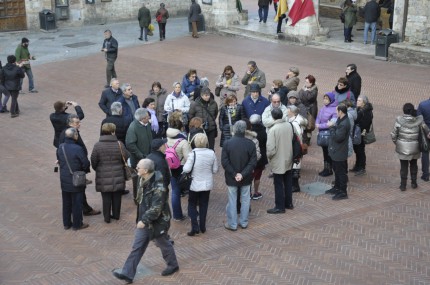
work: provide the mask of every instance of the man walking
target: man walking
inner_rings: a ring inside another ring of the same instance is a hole
[[[376,1],[377,0],[369,0],[363,9],[364,15],[365,24],[364,29],[364,44],[365,44],[369,43],[367,42],[369,27],[371,30],[371,44],[375,44],[376,36],[376,28],[377,20],[379,19],[381,11],[380,7]]]
[[[20,111],[17,99],[18,99],[20,87],[20,80],[25,77],[24,71],[22,69],[22,63],[17,65],[16,61],[16,57],[14,55],[10,55],[6,58],[8,62],[4,68],[0,70],[0,81],[3,86],[8,90],[12,98],[11,106],[10,111],[12,119],[19,116]],[[6,104],[2,109],[6,109]]]
[[[269,6],[272,2],[272,0],[258,0],[258,1],[259,10],[258,8],[259,19],[260,24],[263,20],[263,23],[266,23],[268,15],[269,7]]]
[[[34,81],[30,63],[30,60],[35,60],[35,57],[30,55],[30,53],[28,49],[29,43],[29,39],[23,37],[21,41],[21,44],[16,47],[15,53],[16,61],[20,64],[27,76],[29,81],[29,92],[32,93],[38,93],[34,86]],[[23,79],[21,79],[20,84],[20,90],[21,92],[22,88]]]
[[[267,157],[273,173],[275,193],[275,207],[267,210],[267,213],[272,214],[278,214],[285,213],[285,209],[293,209],[292,190],[292,178],[293,156],[292,144],[293,132],[292,125],[283,116],[284,114],[280,108],[274,108],[271,112],[274,122],[268,132],[267,145]]]
[[[422,101],[419,105],[417,109],[417,115],[422,115],[423,117],[424,122],[430,129],[430,99],[429,99]],[[422,154],[422,174],[421,179],[424,181],[428,182],[429,180],[429,152],[423,151]]]
[[[153,161],[149,159],[143,159],[137,164],[137,168],[140,181],[138,195],[136,199],[139,205],[138,214],[139,218],[136,226],[135,237],[131,251],[122,269],[112,271],[115,277],[128,283],[132,283],[136,273],[137,267],[151,240],[155,241],[156,246],[160,248],[163,258],[167,265],[166,269],[162,271],[161,275],[166,276],[171,275],[178,271],[179,267],[174,249],[167,235],[170,225],[171,215],[168,200],[168,191],[163,184],[163,177],[159,171],[155,171]]]
[[[118,43],[116,39],[112,36],[112,32],[109,30],[105,30],[104,35],[104,40],[101,51],[105,53],[105,57],[107,61],[106,72],[106,79],[107,85],[106,83],[105,88],[108,88],[112,78],[117,78],[117,75],[115,69],[115,62],[117,58],[118,54]]]
[[[192,26],[192,37],[195,38],[199,38],[198,34],[197,25],[198,20],[199,22],[199,17],[201,13],[201,8],[199,4],[194,0],[191,0],[191,4],[189,13],[188,18],[189,22],[191,22]]]
[[[148,37],[147,39],[148,33],[148,27],[151,22],[151,17],[149,9],[146,7],[144,3],[143,3],[141,8],[139,9],[138,14],[138,18],[140,29],[140,36],[138,39],[142,41],[144,36],[145,41],[148,41]]]
[[[246,122],[242,120],[235,122],[233,129],[234,137],[224,142],[221,156],[222,165],[225,171],[225,179],[228,189],[228,203],[226,207],[227,217],[227,222],[223,225],[227,230],[236,231],[238,226],[237,217],[237,193],[240,192],[241,207],[240,211],[239,224],[242,229],[246,229],[248,226],[248,219],[250,203],[250,189],[253,177],[252,174],[257,162],[256,148],[253,141],[245,138]]]

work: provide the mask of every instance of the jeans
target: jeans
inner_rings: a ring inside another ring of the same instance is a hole
[[[285,210],[286,207],[292,207],[293,205],[292,194],[292,171],[290,170],[288,171],[287,171],[283,174],[273,174],[274,179],[275,197],[275,208],[281,210]]]
[[[343,160],[345,161],[332,161],[333,168],[335,176],[335,186],[334,184],[335,189],[336,189],[345,193],[347,193],[347,184],[348,180],[347,171],[347,160]]]
[[[140,38],[143,38],[143,34],[144,36],[145,41],[149,40],[148,39],[147,34],[148,36],[148,27],[140,27]]]
[[[241,187],[233,186],[228,186],[228,202],[226,208],[227,218],[227,222],[229,226],[233,229],[237,229],[238,224],[237,221],[237,205],[236,207],[237,199],[237,191],[240,191],[241,195],[241,207],[239,220],[239,224],[243,227],[248,227],[248,219],[250,203],[250,191],[251,185],[239,186]]]
[[[83,219],[82,212],[82,206],[83,192],[68,192],[62,191],[62,209],[63,223],[64,227],[68,227],[72,226],[75,230],[82,226]]]
[[[376,37],[376,22],[372,22],[372,23],[365,22],[364,31],[364,42],[367,43],[367,40],[369,28],[371,28],[371,40],[372,44],[375,43]]]
[[[133,279],[136,273],[137,267],[141,259],[147,248],[150,241],[150,231],[146,228],[140,229],[136,228],[134,241],[132,246],[132,250],[129,255],[122,269],[121,273],[131,279]],[[163,258],[167,264],[167,268],[176,268],[178,264],[175,252],[173,247],[171,243],[167,237],[167,234],[164,234],[154,239],[156,246],[160,248]]]
[[[34,83],[33,76],[31,68],[29,69],[25,68],[23,69],[27,76],[29,81],[29,91],[30,91],[34,89]],[[20,81],[20,90],[22,90],[23,78],[21,78]]]
[[[365,145],[364,140],[362,135],[362,137],[361,144],[357,145],[353,145],[353,148],[356,155],[356,163],[355,165],[357,170],[367,169],[366,168],[366,162]]]
[[[429,178],[429,152],[422,152],[422,158],[421,156],[422,166],[422,177],[425,178]]]
[[[85,190],[81,193],[83,194],[82,201],[83,206],[82,210],[84,214],[87,214],[93,211],[93,208],[88,204],[85,192]]]
[[[0,84],[0,111],[4,109],[7,109],[7,103],[10,97],[10,93],[4,86]],[[2,100],[2,95],[4,95],[4,97]]]
[[[353,27],[347,28],[349,27],[344,27],[344,39],[345,41],[349,41],[351,40],[352,28]]]
[[[160,39],[165,39],[166,30],[165,29],[166,27],[166,23],[158,23],[159,29]]]
[[[110,85],[110,82],[112,78],[117,78],[117,75],[115,69],[115,65],[116,57],[115,59],[111,58],[107,58],[106,74],[107,84],[108,85]]]
[[[171,178],[171,189],[172,187],[171,196],[171,203],[173,215],[174,220],[175,219],[181,219],[183,216],[183,214],[181,206],[181,193],[180,188],[178,184],[178,179],[180,179],[173,176]]]
[[[200,191],[196,192],[191,190],[190,189],[188,199],[188,214],[191,220],[192,231],[197,232],[201,231],[204,232],[206,231],[206,218],[207,214],[210,191]],[[197,220],[197,216],[199,216],[199,223]],[[197,211],[197,207],[200,209]]]
[[[259,13],[259,17],[260,23],[262,20],[265,24],[266,23],[268,16],[269,7],[268,5],[264,5],[260,6],[259,4],[258,15]]]

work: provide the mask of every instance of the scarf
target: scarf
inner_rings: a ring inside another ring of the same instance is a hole
[[[156,133],[158,133],[159,129],[159,126],[158,121],[156,115],[156,111],[152,109],[147,109],[151,115],[151,126],[152,130]]]

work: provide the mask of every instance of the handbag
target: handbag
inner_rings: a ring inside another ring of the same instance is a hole
[[[194,167],[196,156],[195,152],[193,150],[194,156],[194,158],[192,167],[190,172],[185,172],[181,173],[178,183],[181,190],[189,190],[192,182],[192,172]]]
[[[156,17],[156,20],[159,24],[162,20],[162,14],[161,13]]]
[[[355,126],[354,124],[352,136],[352,141],[353,145],[360,145],[362,140],[362,134],[360,126],[357,123]]]
[[[426,132],[424,128],[424,125],[421,125],[420,128],[418,142],[419,140],[419,144],[420,152],[429,152],[430,147],[429,145],[429,141],[427,137]]]
[[[122,151],[121,143],[118,141],[119,146],[124,165],[124,177],[126,181],[128,181],[133,178],[137,177],[137,171],[133,168],[127,165],[127,164]]]
[[[329,143],[330,135],[330,130],[322,130],[318,132],[317,139],[317,145],[323,147],[328,147]]]
[[[215,88],[215,96],[219,97],[220,95],[220,94],[222,87],[219,87],[219,86]]]
[[[368,132],[364,129],[362,134],[363,136],[362,140],[363,139],[365,144],[370,144],[375,142],[376,140],[375,133],[374,135],[373,122],[370,127]]]
[[[78,171],[72,172],[72,170],[69,164],[65,150],[64,145],[62,145],[62,148],[66,162],[67,165],[71,174],[72,174],[72,183],[74,187],[81,187],[86,186],[86,172],[82,171]]]

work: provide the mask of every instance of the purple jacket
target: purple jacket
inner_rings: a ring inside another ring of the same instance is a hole
[[[328,125],[327,124],[331,119],[336,118],[337,118],[337,113],[336,111],[337,103],[335,100],[335,94],[331,92],[324,94],[327,95],[330,99],[330,103],[327,105],[322,107],[322,108],[319,112],[315,123],[320,125],[319,126],[319,130],[324,130],[329,129]]]

